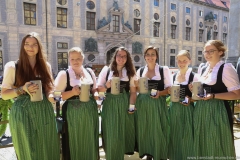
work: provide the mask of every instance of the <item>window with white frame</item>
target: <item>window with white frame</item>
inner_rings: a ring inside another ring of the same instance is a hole
[[[190,14],[190,8],[188,7],[186,7],[186,13]]]
[[[66,52],[59,52],[57,53],[58,59],[58,70],[66,70],[68,67],[68,53]]]
[[[86,20],[87,25],[86,23],[87,27],[87,30],[95,30],[95,12],[87,12],[86,16],[87,22]]]
[[[67,28],[67,10],[68,9],[64,8],[57,7],[57,27],[60,28]]]
[[[113,32],[119,32],[119,15],[113,15]]]
[[[68,49],[68,43],[61,42],[57,42],[57,48],[60,49]]]
[[[212,15],[214,16],[214,20],[217,20],[218,17],[217,14]]]
[[[198,51],[198,55],[197,53],[198,59],[198,64],[199,64],[203,61],[202,57],[203,59],[202,55],[202,51]]]
[[[191,29],[190,27],[186,27],[186,39],[184,39],[190,41],[190,37]]]
[[[24,1],[23,5],[24,3],[24,24],[27,25],[36,25],[36,4],[29,3],[25,3]]]
[[[172,3],[171,4],[171,10],[176,10],[176,4]]]
[[[154,0],[154,6],[159,6],[159,0]]]
[[[213,32],[213,39],[216,40],[218,39],[218,32]]]
[[[176,38],[176,27],[178,26],[174,25],[171,25],[171,38],[174,39]]]
[[[227,44],[227,33],[223,33],[223,39],[222,40],[224,44]]]
[[[159,31],[160,23],[158,22],[154,22],[153,27],[153,33],[154,37],[159,37]]]
[[[223,22],[227,22],[227,17],[225,16],[224,15]]]
[[[204,30],[203,29],[199,29],[199,42],[202,42],[203,40],[203,32]]]
[[[176,60],[175,56],[176,55],[170,55],[170,67],[175,67],[175,58]]]
[[[136,35],[140,35],[140,29],[141,19],[134,19],[134,32]]]

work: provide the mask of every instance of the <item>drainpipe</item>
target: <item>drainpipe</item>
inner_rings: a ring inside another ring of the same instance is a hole
[[[164,47],[164,64],[162,65],[165,65],[165,60],[166,54],[165,56],[166,52],[165,54],[166,42],[166,15],[167,17],[166,12],[166,0],[164,0],[164,24],[163,25],[164,29],[164,33],[163,36],[164,34],[163,41],[164,39],[163,43],[164,43],[163,49]]]
[[[45,16],[46,20],[46,49],[47,59],[48,57],[48,15],[47,10],[48,12],[47,5],[47,0],[45,0],[45,6],[46,18]]]

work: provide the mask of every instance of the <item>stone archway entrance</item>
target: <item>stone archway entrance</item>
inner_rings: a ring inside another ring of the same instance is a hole
[[[115,47],[113,48],[109,50],[108,50],[106,58],[107,58],[106,61],[107,65],[109,65],[111,61],[111,59],[114,53],[118,47]]]

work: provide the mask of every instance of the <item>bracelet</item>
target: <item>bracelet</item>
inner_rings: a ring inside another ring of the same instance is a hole
[[[18,88],[15,88],[14,90],[17,95],[21,95],[25,93],[22,86]]]
[[[212,93],[212,99],[215,99],[215,95],[216,94]]]

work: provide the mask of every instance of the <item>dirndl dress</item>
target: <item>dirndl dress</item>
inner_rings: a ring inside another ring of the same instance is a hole
[[[139,94],[136,101],[136,105],[137,111],[135,111],[136,135],[137,142],[137,146],[139,151],[139,155],[141,158],[147,155],[151,156],[155,159],[167,159],[168,157],[169,134],[169,117],[168,110],[166,102],[166,97],[162,96],[157,99],[150,98],[150,90],[149,93],[143,94]],[[164,88],[164,82],[163,73],[161,73],[161,80],[148,80],[148,90],[154,89],[163,90]]]
[[[124,158],[124,154],[132,154],[134,153],[135,141],[135,133],[134,114],[128,114],[129,100],[129,81],[120,81],[120,87],[121,93],[117,95],[114,95],[110,93],[110,89],[107,90],[106,98],[103,102],[102,117],[102,129],[103,147],[106,154],[106,156],[105,156],[107,160],[123,160]],[[125,88],[121,87],[125,85]]]
[[[229,160],[230,159],[235,159],[235,151],[233,137],[233,123],[231,111],[230,107],[228,102],[226,101],[215,99],[211,99],[206,101],[197,101],[194,110],[193,118],[194,132],[194,151],[195,157],[209,157],[213,159],[226,159],[227,156]],[[216,84],[212,85],[203,84],[203,88],[209,93],[220,93],[227,92],[227,88],[222,81],[222,76],[224,64],[222,64],[218,71],[217,80]]]
[[[171,102],[169,110],[170,124],[170,133],[169,154],[169,158],[172,160],[187,159],[193,155],[192,151],[193,149],[193,111],[194,107],[192,102],[187,107],[182,104],[178,102]],[[189,84],[193,81],[194,75],[191,71],[188,81],[188,82],[189,83],[185,85],[180,84],[180,100],[184,100],[185,96],[191,97],[192,94],[188,87],[188,84]],[[176,76],[174,74],[174,82]]]
[[[56,126],[56,122],[52,104],[48,100],[44,94],[42,101],[34,102],[30,102],[30,95],[24,94],[26,95],[20,95],[15,101],[11,109],[9,121],[12,138],[15,151],[19,160],[51,160],[60,160],[60,148],[58,135]]]
[[[90,100],[87,102],[82,102],[79,100],[79,96],[73,96],[67,100],[63,106],[63,118],[65,122],[63,128],[63,132],[62,136],[63,136],[62,142],[63,148],[63,158],[67,160],[94,160],[99,159],[99,121],[97,104],[93,97],[90,97]],[[72,90],[72,87],[70,86],[69,75],[68,71],[66,71],[67,77],[67,86],[65,90],[66,91]]]

